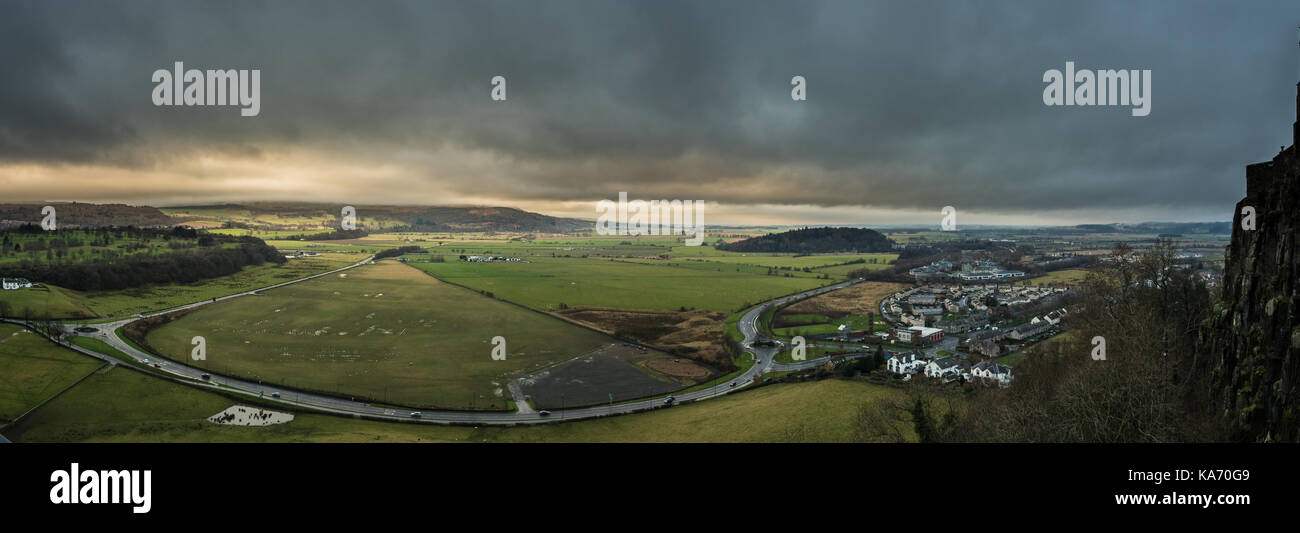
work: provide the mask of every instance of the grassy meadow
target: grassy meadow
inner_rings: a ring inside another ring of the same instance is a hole
[[[59,347],[39,335],[12,324],[0,324],[0,421],[12,420],[65,388],[100,367],[101,363],[96,360]]]
[[[417,267],[445,280],[492,293],[496,296],[540,310],[558,309],[560,305],[608,307],[631,309],[675,310],[680,308],[734,311],[744,305],[819,286],[824,283],[812,278],[771,276],[735,272],[725,268],[720,271],[666,266],[601,259],[561,259],[538,258],[519,263],[474,263],[451,260],[441,263],[412,263]]]
[[[426,408],[479,409],[506,409],[504,388],[510,373],[533,370],[569,359],[615,341],[607,336],[439,281],[418,270],[389,259],[342,273],[208,306],[151,331],[146,339],[152,348],[168,358],[187,358],[194,335],[206,337],[207,360],[186,363],[220,372],[300,388]],[[494,336],[506,337],[506,361],[491,359]]]
[[[162,310],[215,297],[220,297],[328,271],[346,266],[365,258],[359,254],[323,253],[316,257],[291,259],[283,265],[267,264],[246,267],[236,274],[205,280],[192,284],[155,285],[121,290],[84,292],[47,285],[42,287],[0,292],[0,310],[8,308],[7,316],[20,317],[86,318],[127,316],[135,314]]]

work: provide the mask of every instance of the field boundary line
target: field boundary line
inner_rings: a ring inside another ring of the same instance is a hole
[[[40,402],[8,423],[5,427],[9,427],[16,424],[25,417],[73,388],[92,376],[99,374],[107,367],[110,368],[116,366],[116,363],[106,361],[99,366],[53,395]]]

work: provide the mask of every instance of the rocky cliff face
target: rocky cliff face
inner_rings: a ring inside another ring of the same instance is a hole
[[[1233,438],[1245,441],[1300,441],[1297,380],[1300,376],[1300,311],[1297,307],[1297,234],[1300,230],[1300,150],[1295,143],[1271,161],[1246,166],[1247,196],[1236,205],[1231,243],[1227,251],[1222,300],[1215,307],[1214,312],[1202,335],[1202,342],[1214,363],[1213,385]],[[1298,114],[1294,134],[1300,142],[1300,85],[1296,86]],[[1254,229],[1250,229],[1242,211],[1250,207],[1255,211]]]

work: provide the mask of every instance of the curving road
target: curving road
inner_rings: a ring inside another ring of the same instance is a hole
[[[532,424],[592,418],[630,413],[665,407],[663,396],[603,406],[536,412],[523,401],[521,392],[514,386],[509,387],[519,409],[515,412],[422,411],[417,419],[410,410],[372,405],[339,397],[317,394],[215,374],[209,371],[166,360],[135,348],[115,334],[119,328],[143,318],[199,307],[341,272],[364,265],[372,260],[373,256],[360,262],[335,270],[261,288],[110,322],[94,324],[55,323],[63,333],[62,337],[78,335],[99,339],[141,363],[158,364],[160,368],[139,368],[131,364],[125,367],[186,385],[250,395],[272,402],[329,413],[362,416],[368,418],[418,422],[496,425]],[[677,404],[709,399],[740,390],[757,382],[760,375],[774,370],[795,370],[814,367],[830,359],[826,357],[793,363],[776,363],[773,358],[782,346],[760,347],[753,345],[760,340],[758,318],[768,309],[796,300],[840,289],[864,281],[860,278],[771,300],[746,312],[737,323],[744,338],[741,346],[755,357],[755,364],[729,381],[720,381],[716,386],[673,395]],[[121,364],[120,359],[57,339],[50,339],[68,349],[115,364]],[[1,321],[29,326],[34,325],[20,320],[0,319]],[[76,332],[76,328],[94,328],[95,332]]]

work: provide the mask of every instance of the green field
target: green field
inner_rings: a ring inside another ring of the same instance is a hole
[[[775,328],[770,331],[775,335],[782,338],[789,338],[797,335],[810,336],[836,333],[839,326],[848,322],[849,329],[858,330],[865,330],[867,326],[867,318],[863,315],[850,315],[831,320],[823,315],[803,314],[793,314],[789,315],[779,314],[780,319],[795,321],[801,324]],[[880,332],[888,329],[887,324],[877,319],[874,324],[874,332]]]
[[[322,233],[326,233],[326,230],[273,230],[259,229],[237,228],[210,228],[206,230],[210,233],[237,236],[252,236],[260,238],[265,241],[275,239],[284,239],[306,235]]]
[[[854,440],[858,406],[903,394],[900,390],[861,382],[834,380],[794,384],[779,384],[721,398],[644,413],[593,420],[514,428],[421,425],[368,421],[317,414],[295,414],[295,419],[285,424],[262,427],[220,426],[204,419],[240,401],[209,392],[175,384],[119,368],[91,378],[35,412],[5,433],[14,442],[511,442],[794,442],[803,441],[842,442]]]
[[[334,275],[207,306],[150,332],[146,341],[161,355],[175,359],[188,359],[192,336],[204,336],[207,342],[207,359],[186,364],[287,386],[422,408],[505,409],[507,373],[536,369],[569,359],[615,341],[609,337],[439,281],[414,268],[389,260]],[[503,361],[491,359],[493,336],[505,336],[508,357]]]
[[[854,351],[853,349],[825,348],[817,347],[807,347],[806,349],[804,361],[815,359],[826,356],[840,353]],[[782,363],[790,363],[797,362],[793,359],[791,349],[787,348],[777,353],[775,360]]]
[[[42,285],[43,286],[16,290],[0,291],[0,315],[15,318],[50,318],[72,317],[74,318],[95,316],[94,312],[86,305],[84,293],[54,286]]]
[[[681,308],[733,311],[745,305],[816,287],[823,283],[811,278],[758,275],[724,269],[720,271],[595,259],[566,259],[536,258],[523,263],[474,263],[452,260],[442,263],[412,263],[415,267],[428,271],[441,279],[492,293],[497,297],[542,310],[558,309],[561,303],[570,306],[589,306],[637,309],[674,310]]]
[[[347,254],[324,253],[316,257],[292,259],[282,265],[266,264],[246,267],[239,273],[185,285],[176,284],[143,287],[113,291],[82,292],[51,286],[0,292],[0,302],[7,302],[10,316],[18,317],[47,315],[56,318],[81,318],[127,316],[139,313],[157,311],[216,297],[224,296],[279,283],[343,267],[361,260],[366,256]]]
[[[869,263],[829,266],[816,269],[813,272],[827,274],[831,276],[844,278],[848,276],[851,272],[859,270],[882,270],[890,267],[892,265],[879,261],[876,263]]]
[[[730,273],[734,275],[772,276],[787,277],[795,277],[819,279],[823,277],[823,272],[819,270],[811,270],[807,272],[799,269],[785,269],[738,263],[715,262],[696,259],[673,259],[669,260],[655,259],[622,259],[624,261],[655,266],[665,266],[675,268],[704,271]]]
[[[0,324],[0,420],[12,420],[93,371],[101,365],[99,361],[62,348],[35,334],[12,324]]]
[[[897,258],[897,254],[842,254],[797,256],[790,254],[744,254],[725,252],[729,255],[708,255],[698,256],[697,260],[733,264],[744,264],[778,268],[785,267],[800,269],[804,268],[815,269],[833,266],[851,266],[858,269],[863,268],[886,268],[889,262]],[[846,262],[861,260],[866,262],[853,265],[842,265]],[[876,263],[870,263],[874,259]]]
[[[282,251],[303,251],[329,253],[362,254],[374,253],[386,249],[395,247],[398,245],[370,244],[355,244],[351,241],[315,241],[281,240],[267,239],[266,243]]]

